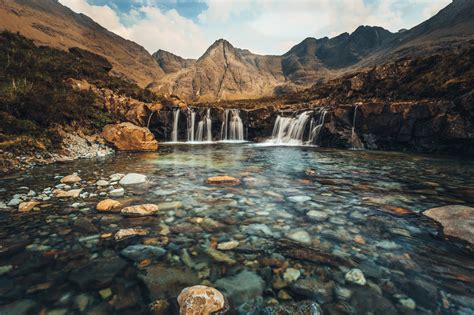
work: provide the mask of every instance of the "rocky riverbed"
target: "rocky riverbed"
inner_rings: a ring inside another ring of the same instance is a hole
[[[220,311],[230,314],[397,314],[471,314],[474,310],[474,261],[469,239],[449,238],[436,221],[422,214],[427,209],[451,205],[463,206],[464,211],[473,205],[474,169],[472,160],[443,157],[380,152],[327,150],[311,147],[262,147],[251,144],[230,145],[214,144],[210,145],[163,145],[159,153],[122,154],[99,160],[82,160],[36,168],[0,179],[0,314],[50,314],[177,314],[180,306],[202,288],[185,291],[178,302],[177,297],[187,286],[200,285],[216,288],[223,296],[213,292],[215,307],[225,305]]]

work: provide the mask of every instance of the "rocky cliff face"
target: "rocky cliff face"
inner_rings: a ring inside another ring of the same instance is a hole
[[[185,68],[192,66],[197,61],[194,59],[185,59],[181,57],[166,51],[160,49],[152,55],[166,74],[173,73],[177,72]]]
[[[141,46],[131,41],[126,40],[104,28],[85,15],[75,13],[55,0],[31,0],[27,1],[17,0],[0,1],[0,30],[7,30],[13,32],[19,32],[26,37],[34,40],[37,44],[50,46],[56,48],[66,50],[73,47],[77,47],[105,57],[113,66],[112,72],[116,75],[134,82],[143,87],[163,76],[164,72],[150,54]]]

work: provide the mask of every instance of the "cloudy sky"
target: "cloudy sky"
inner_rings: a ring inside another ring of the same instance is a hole
[[[360,25],[378,25],[395,32],[403,28],[411,28],[435,14],[452,0],[192,0],[59,0],[74,11],[88,15],[101,25],[125,38],[135,41],[152,53],[161,48],[187,58],[198,58],[216,39],[224,38],[230,41],[234,46],[248,49],[255,53],[264,54],[282,54],[307,37],[335,36],[343,32],[352,32]]]

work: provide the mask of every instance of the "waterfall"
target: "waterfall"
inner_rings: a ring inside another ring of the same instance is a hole
[[[188,142],[192,142],[195,141],[195,123],[196,113],[193,108],[192,110],[191,107],[188,111],[187,122],[187,140]]]
[[[221,140],[227,141],[225,140],[244,141],[244,131],[242,119],[240,117],[240,110],[236,109],[226,109],[224,113],[224,118],[222,123],[221,132]],[[230,112],[230,118],[228,117]]]
[[[201,142],[206,141],[211,142],[212,140],[212,122],[210,112],[210,108],[207,108],[206,115],[203,119],[200,120],[198,124],[196,136],[195,141],[197,141]],[[207,136],[205,141],[204,137],[204,129],[206,128]]]
[[[320,114],[319,119],[315,126],[314,125],[314,120],[311,122],[310,135],[308,142],[310,144],[317,144],[317,143],[319,139],[320,132],[323,126],[324,126],[326,114],[327,114],[327,110],[325,108],[321,108],[319,112]]]
[[[173,112],[173,129],[171,135],[171,141],[173,142],[177,142],[178,140],[178,127],[179,115],[180,111],[179,108],[175,108]]]
[[[282,144],[299,145],[303,144],[303,139],[307,123],[313,112],[311,111],[306,111],[295,117],[282,117],[280,114],[276,119],[272,134],[272,139],[269,141],[274,144]]]
[[[354,109],[353,121],[352,125],[351,138],[351,149],[355,150],[360,149],[364,149],[364,145],[363,144],[357,135],[355,131],[356,121],[357,110],[359,106],[357,104]]]

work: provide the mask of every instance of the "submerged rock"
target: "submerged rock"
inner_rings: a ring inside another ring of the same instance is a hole
[[[213,185],[226,185],[233,186],[238,185],[240,184],[240,180],[234,177],[233,177],[225,175],[221,176],[216,176],[210,177],[207,179],[207,183]]]
[[[283,275],[283,279],[289,282],[292,282],[297,280],[301,275],[301,274],[300,270],[292,268],[288,268],[284,273]]]
[[[232,241],[224,242],[220,243],[217,245],[217,249],[222,250],[231,250],[236,248],[237,246],[238,248],[239,243],[238,241],[234,241],[234,240]]]
[[[424,215],[436,221],[441,224],[444,236],[452,237],[474,244],[474,207],[470,207],[459,205],[451,205],[449,206],[439,207],[430,209],[423,212]]]
[[[129,229],[121,229],[115,233],[117,234],[114,235],[114,239],[118,241],[128,237],[137,236],[143,236],[148,235],[149,231],[145,229],[131,228],[127,228]]]
[[[132,245],[127,247],[121,251],[121,255],[131,260],[136,261],[141,261],[145,259],[156,259],[161,257],[166,254],[166,250],[158,246],[147,245],[143,245],[139,244],[140,245]]]
[[[19,204],[18,211],[21,212],[28,212],[32,210],[35,207],[41,203],[36,201],[31,201],[29,202],[23,202]]]
[[[67,191],[66,191],[59,189],[55,189],[53,192],[54,195],[58,198],[77,198],[79,197],[82,190],[83,189],[74,189]]]
[[[134,173],[129,173],[122,178],[120,179],[119,184],[124,186],[131,185],[141,184],[146,182],[147,180],[147,176],[142,174]]]
[[[125,268],[127,264],[125,260],[117,256],[111,256],[113,257],[94,260],[81,268],[73,270],[69,276],[69,280],[75,283],[83,289],[100,289],[108,287],[111,283],[113,279],[121,270]]]
[[[288,197],[288,201],[289,200],[296,203],[303,203],[311,200],[312,198],[308,196],[301,195],[299,196],[292,196]]]
[[[300,231],[294,231],[287,234],[287,237],[292,240],[306,244],[307,244],[311,243],[311,238],[308,232],[307,232],[303,230],[298,230]]]
[[[99,202],[96,206],[97,211],[101,211],[101,212],[105,211],[109,211],[113,209],[115,209],[121,206],[121,203],[118,201],[111,199],[107,199]]]
[[[131,206],[124,208],[121,210],[121,214],[127,216],[136,216],[134,217],[143,216],[149,216],[153,215],[157,213],[159,209],[157,205],[153,204],[143,204],[141,205]]]
[[[178,303],[180,307],[180,315],[207,315],[212,314],[219,311],[223,309],[225,305],[225,300],[223,295],[217,290],[211,287],[204,286],[200,285],[195,286],[186,288],[182,290],[177,299]]]
[[[334,282],[322,282],[321,280],[313,278],[306,278],[302,279],[299,279],[291,284],[290,287],[293,292],[297,294],[314,300],[320,303],[327,303],[333,300],[334,291],[335,287]]]
[[[226,295],[229,299],[236,306],[254,299],[262,295],[264,288],[265,284],[261,277],[254,272],[248,271],[243,271],[238,274],[234,276],[220,279],[215,282],[216,288],[221,289]]]
[[[287,303],[279,305],[268,306],[261,309],[259,314],[264,315],[319,315],[323,314],[321,308],[318,303],[311,301],[299,301],[297,302]]]
[[[360,269],[354,268],[345,274],[345,280],[350,283],[361,285],[365,285],[366,284],[366,280],[364,275],[362,271]]]

